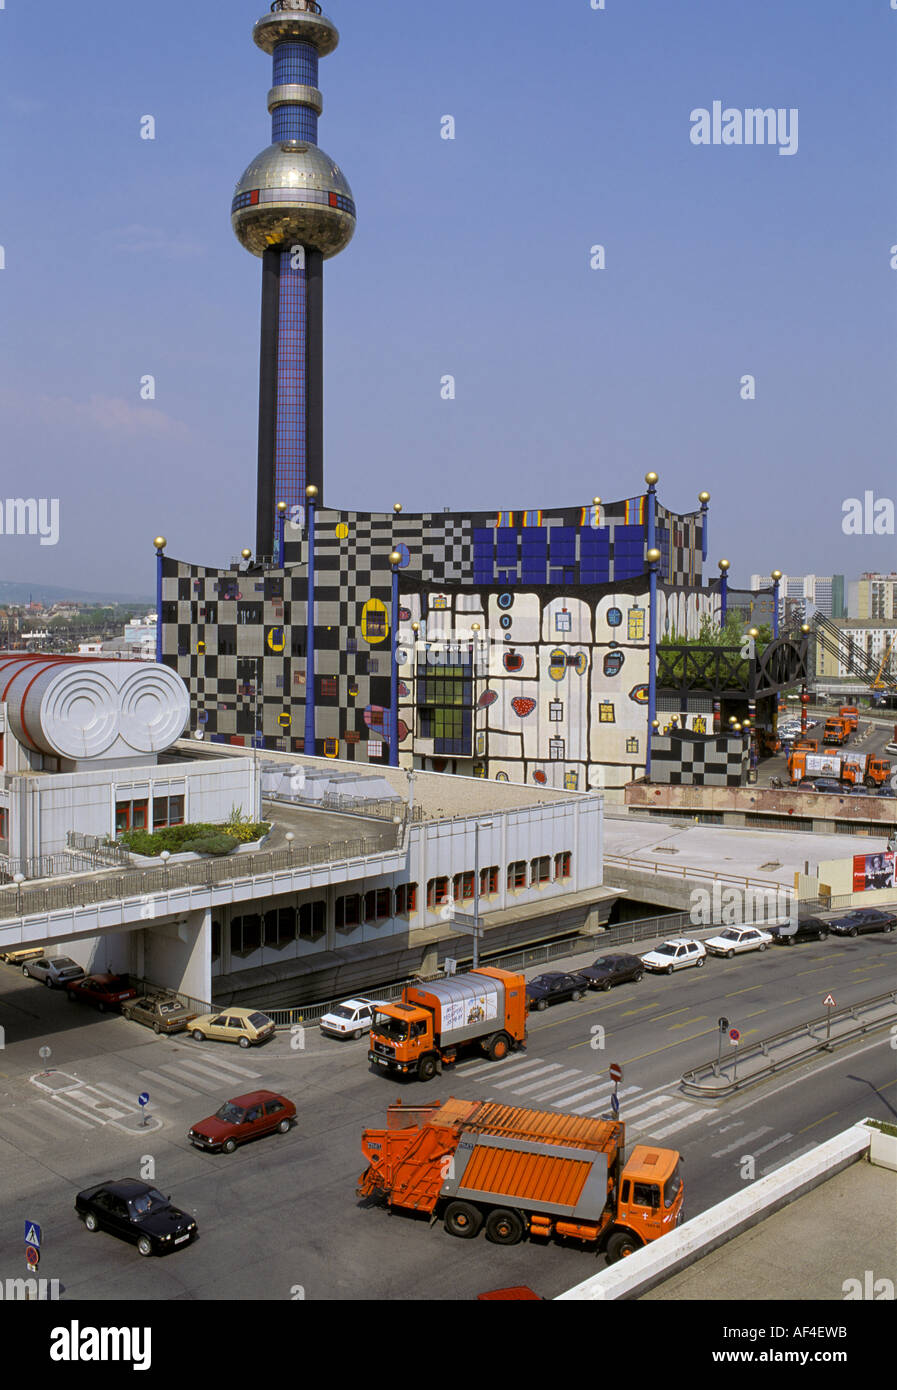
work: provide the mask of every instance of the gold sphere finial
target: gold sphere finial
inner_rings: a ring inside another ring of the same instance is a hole
[[[782,579],[782,572],[777,569],[771,572],[771,576],[774,581],[777,582]]]
[[[699,500],[702,504],[706,504],[710,499],[710,493],[706,490],[699,493]]]
[[[319,490],[317,486],[313,484],[309,484],[306,488],[306,496],[308,499],[313,501],[318,495]]]
[[[650,471],[645,474],[645,482],[650,486],[655,486],[658,480],[658,475],[655,471]]]
[[[163,536],[158,536],[154,539],[153,544],[156,550],[163,550],[167,544],[167,539]]]
[[[661,558],[661,551],[657,547],[646,550],[646,558],[650,564],[657,563]]]
[[[241,551],[241,557],[245,560],[251,559],[252,551],[248,548],[243,548]]]
[[[595,496],[592,500],[593,506],[601,506],[601,500],[600,496]]]
[[[749,630],[749,636],[755,639],[759,636],[759,630],[755,627],[751,627]]]
[[[399,502],[393,503],[393,509],[394,513],[399,514],[403,509],[403,504]]]
[[[807,634],[809,633],[811,629],[809,624],[803,622],[800,629],[802,633]]]
[[[414,632],[419,631],[419,622],[412,622],[411,627]]]
[[[721,572],[725,573],[730,567],[730,563],[727,559],[723,559],[718,562],[718,567]]]
[[[287,510],[287,503],[283,501],[277,502],[277,510],[280,515],[284,515]]]
[[[471,625],[471,630],[474,632],[480,632],[480,624],[477,622],[473,622]]]
[[[389,563],[393,566],[398,566],[402,561],[402,554],[397,550],[391,550],[389,557]]]

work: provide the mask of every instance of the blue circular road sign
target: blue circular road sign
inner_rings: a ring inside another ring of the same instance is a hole
[[[138,1102],[141,1107],[146,1106],[149,1102],[149,1093],[145,1092],[141,1092],[138,1097]]]

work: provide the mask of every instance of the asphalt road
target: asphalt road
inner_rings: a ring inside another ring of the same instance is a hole
[[[369,1072],[365,1040],[341,1042],[308,1030],[299,1048],[283,1033],[261,1050],[156,1036],[139,1026],[80,1006],[0,966],[0,1018],[7,1042],[0,1056],[0,1278],[24,1275],[22,1235],[26,1219],[44,1226],[40,1274],[63,1281],[65,1297],[79,1299],[466,1300],[489,1288],[526,1282],[549,1298],[585,1277],[602,1263],[575,1246],[523,1244],[509,1248],[453,1239],[426,1220],[359,1205],[353,1192],[362,1167],[361,1130],[384,1125],[387,1103],[453,1095],[599,1115],[609,1107],[608,1064],[618,1060],[625,1069],[619,1097],[629,1145],[645,1137],[681,1150],[685,1158],[686,1216],[696,1214],[767,1172],[866,1115],[893,1119],[897,1113],[897,1056],[887,1031],[721,1103],[705,1104],[680,1094],[679,1074],[715,1053],[721,1014],[749,1041],[822,1013],[822,1000],[831,991],[840,1007],[894,986],[897,941],[893,933],[774,949],[628,985],[531,1015],[528,1050],[493,1065],[478,1057],[422,1086]],[[144,1175],[198,1218],[200,1240],[164,1258],[142,1259],[134,1248],[104,1234],[88,1234],[71,1209],[76,1191],[104,1178]],[[186,1143],[186,1130],[227,1099],[258,1086],[284,1092],[298,1104],[297,1127],[224,1155],[201,1154]],[[150,1092],[149,1125],[141,1129],[137,1093]],[[53,1049],[45,1065],[37,1055],[42,1043]]]

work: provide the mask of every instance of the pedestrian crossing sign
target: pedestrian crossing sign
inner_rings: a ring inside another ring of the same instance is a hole
[[[25,1226],[25,1243],[38,1249],[40,1248],[41,1240],[41,1227],[35,1223],[26,1221]]]

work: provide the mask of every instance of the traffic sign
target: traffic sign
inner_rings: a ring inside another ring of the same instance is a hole
[[[611,1097],[611,1106],[615,1115],[619,1114],[619,1110],[620,1104],[618,1096],[616,1092],[614,1092]]]
[[[609,1074],[610,1078],[614,1083],[618,1083],[622,1080],[623,1074],[622,1066],[618,1063],[612,1063],[609,1068]]]
[[[26,1245],[26,1263],[30,1269],[35,1269],[39,1263],[40,1257],[39,1249],[32,1245]]]
[[[836,1007],[836,1002],[832,995],[828,994],[823,1002],[823,1006],[828,1007]]]
[[[729,1033],[729,1037],[731,1042],[736,1043],[740,1040],[740,1034],[739,1030],[732,1028]]]
[[[149,1102],[149,1093],[145,1092],[141,1092],[138,1097],[138,1102],[141,1107],[145,1107]]]
[[[729,1020],[723,1016],[718,1019],[718,1027],[721,1032],[727,1031],[729,1027]]]
[[[41,1239],[42,1233],[41,1228],[37,1223],[26,1221],[24,1238],[26,1245],[30,1245],[39,1248],[41,1244]]]

